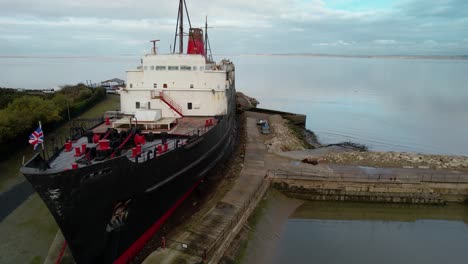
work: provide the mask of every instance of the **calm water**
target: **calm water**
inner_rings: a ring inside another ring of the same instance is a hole
[[[228,56],[236,65],[237,89],[258,99],[262,107],[302,113],[308,116],[307,127],[318,133],[320,140],[327,143],[349,140],[369,145],[372,150],[388,150],[463,155],[468,155],[468,82],[468,61],[442,60],[417,60],[339,58],[326,58],[295,56]],[[125,70],[132,68],[139,64],[139,57],[115,57],[101,58],[91,57],[69,58],[0,58],[0,87],[48,88],[69,83],[85,82],[89,80],[96,82],[116,77],[125,79]]]
[[[468,210],[466,206],[457,205],[441,207],[433,206],[391,205],[320,202],[306,202],[289,218],[283,228],[273,258],[273,263],[328,263],[332,264],[345,263],[409,263],[413,264],[460,263],[465,263],[468,258]]]

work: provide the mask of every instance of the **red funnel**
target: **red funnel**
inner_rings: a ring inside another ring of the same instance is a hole
[[[189,33],[187,50],[187,54],[200,54],[204,56],[205,54],[203,37],[203,33],[202,29],[196,28],[191,28]]]

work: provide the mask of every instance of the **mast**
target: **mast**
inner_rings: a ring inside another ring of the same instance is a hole
[[[207,63],[208,59],[208,57],[207,50],[208,44],[207,40],[208,42],[207,27],[208,29],[207,21],[207,17],[206,15],[205,24],[205,39],[204,43],[205,49],[204,53],[205,55],[205,60]]]
[[[180,0],[179,3],[179,39],[179,53],[182,54],[183,54],[183,4],[184,0]]]

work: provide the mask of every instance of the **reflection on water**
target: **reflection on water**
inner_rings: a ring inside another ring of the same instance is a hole
[[[354,58],[280,57],[236,57],[237,88],[258,99],[261,107],[277,109],[307,114],[307,127],[318,133],[320,140],[327,143],[348,140],[366,144],[375,150],[385,150],[464,155],[468,155],[468,141],[464,139],[468,133],[468,91],[468,61],[440,60],[358,59]]]
[[[426,264],[435,263],[465,263],[468,258],[468,207],[461,205],[439,206],[370,204],[322,202],[306,202],[296,210],[285,225],[276,252],[275,263],[422,263]]]

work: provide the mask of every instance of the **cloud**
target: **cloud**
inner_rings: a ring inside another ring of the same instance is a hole
[[[334,8],[320,0],[260,0],[256,1],[246,0],[228,1],[212,0],[187,1],[192,25],[196,27],[203,26],[207,14],[210,26],[210,40],[215,53],[286,53],[291,52],[373,54],[468,54],[468,1],[402,0],[393,5],[375,8],[371,6],[366,8],[365,2],[359,2],[359,8]],[[97,53],[138,54],[148,49],[148,40],[156,38],[161,39],[160,45],[163,52],[167,52],[173,43],[177,11],[177,1],[84,0],[77,1],[65,0],[43,0],[39,2],[31,0],[0,0],[0,34],[2,40],[0,50],[3,55],[28,52],[65,54],[88,53],[93,54]],[[357,3],[353,0],[346,0],[347,7]]]
[[[392,45],[397,43],[397,41],[395,40],[381,39],[377,39],[379,40],[374,40],[375,43],[385,45]]]

